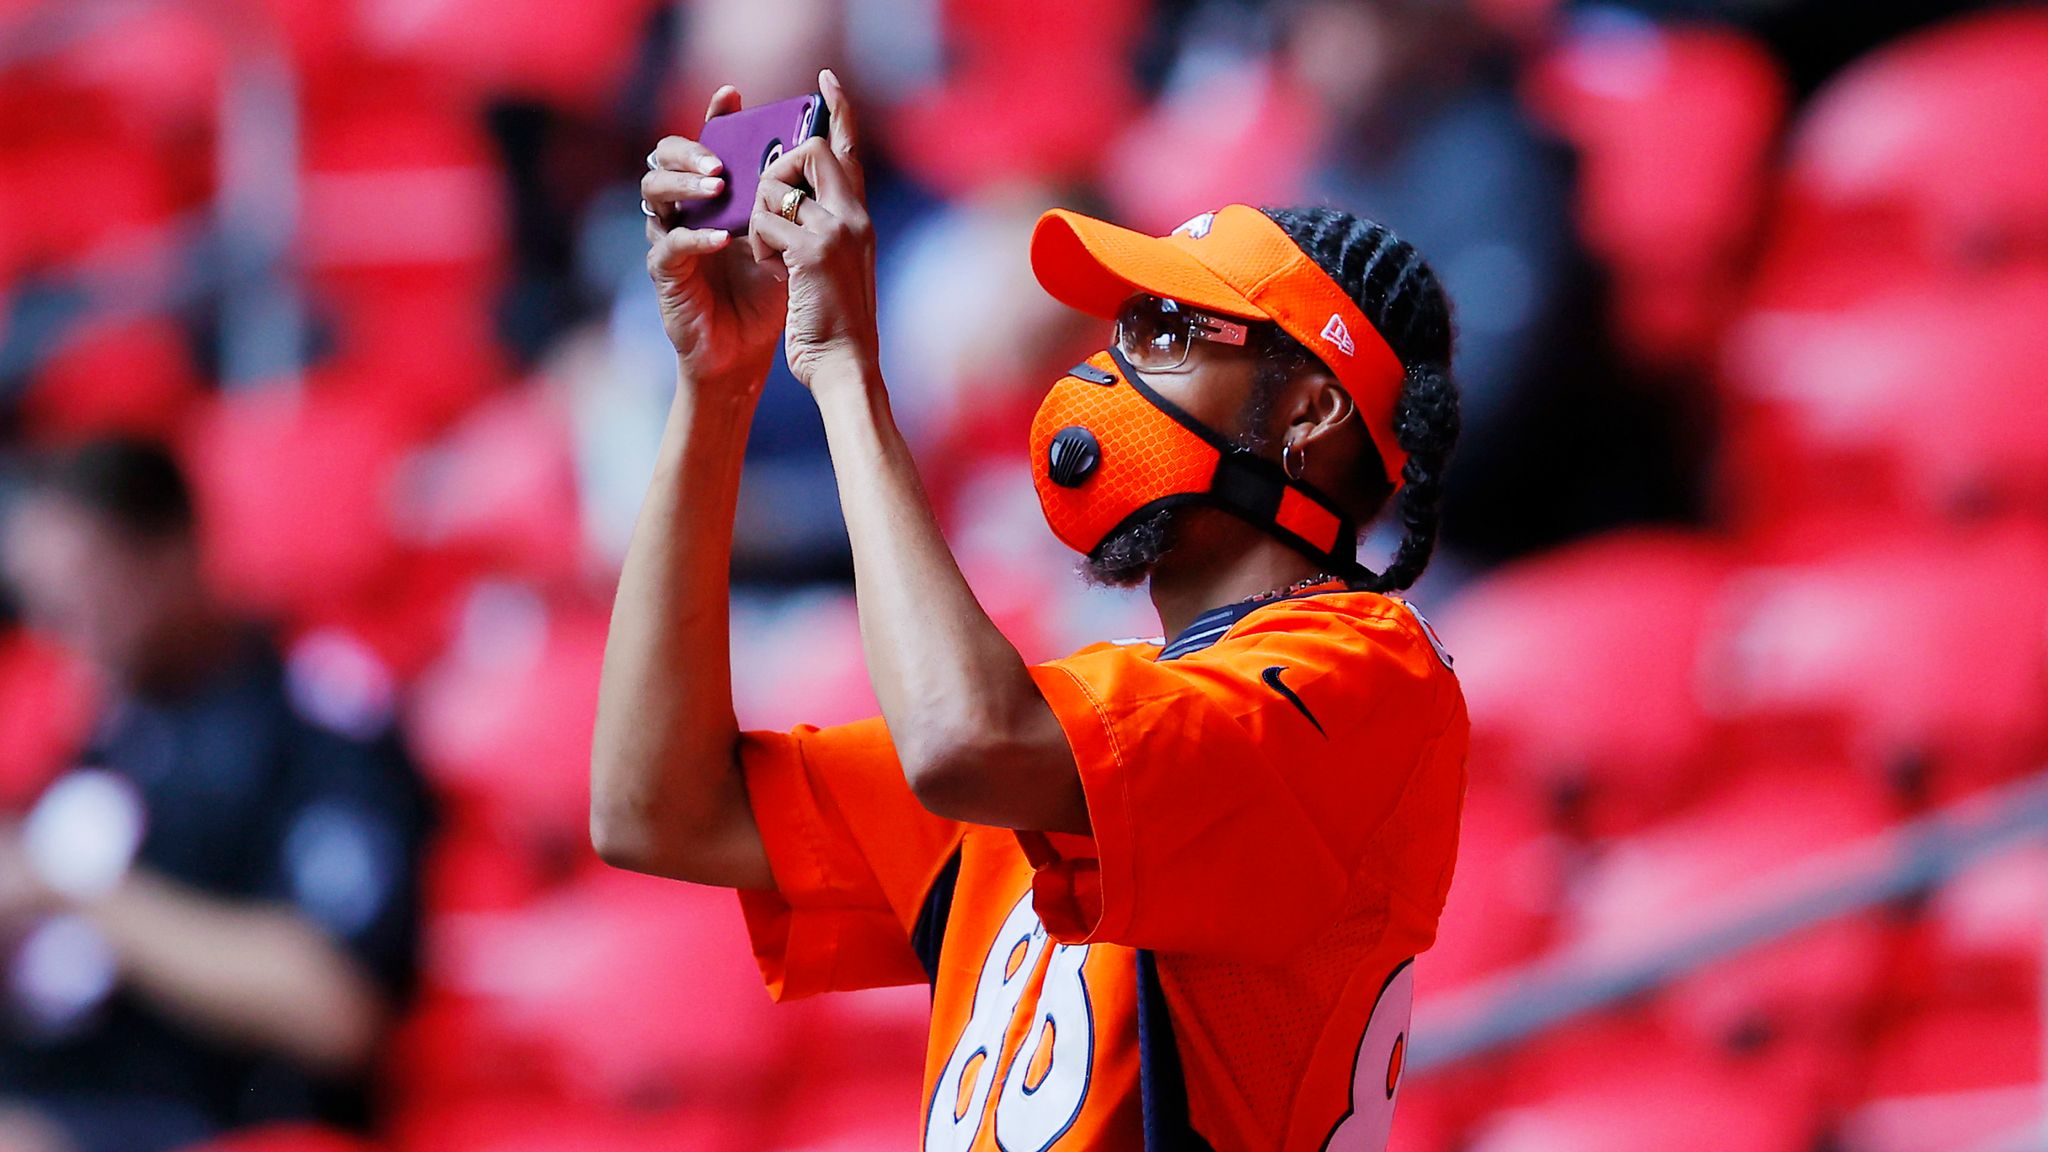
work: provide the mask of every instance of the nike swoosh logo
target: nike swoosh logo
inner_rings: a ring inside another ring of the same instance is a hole
[[[1327,737],[1327,733],[1295,692],[1282,682],[1281,675],[1286,670],[1286,666],[1269,666],[1262,672],[1261,677],[1264,682],[1285,698],[1304,715],[1319,733]]]

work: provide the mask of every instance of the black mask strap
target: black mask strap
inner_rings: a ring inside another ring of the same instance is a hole
[[[1112,347],[1109,352],[1126,381],[1155,407],[1217,449],[1220,459],[1208,491],[1196,498],[1198,502],[1229,512],[1309,557],[1330,574],[1356,583],[1374,576],[1355,558],[1358,527],[1328,496],[1307,483],[1290,478],[1277,462],[1260,457],[1221,435],[1145,384],[1120,351]]]

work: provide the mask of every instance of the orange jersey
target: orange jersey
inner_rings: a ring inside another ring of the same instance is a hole
[[[1097,644],[1031,670],[1072,745],[1093,835],[1023,832],[954,823],[926,812],[908,789],[881,721],[742,736],[742,766],[778,890],[740,893],[755,952],[775,997],[930,981],[934,1013],[924,1079],[923,1148],[930,1152],[1160,1152],[1177,1149],[1379,1152],[1386,1146],[1407,1035],[1414,958],[1433,942],[1455,855],[1469,733],[1461,691],[1427,625],[1400,600],[1338,588],[1208,611],[1170,643]]]

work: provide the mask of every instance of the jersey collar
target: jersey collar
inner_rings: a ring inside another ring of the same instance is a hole
[[[1285,596],[1256,596],[1204,611],[1162,647],[1156,659],[1163,661],[1177,658],[1210,646],[1219,640],[1242,618],[1261,607],[1303,597],[1327,593],[1344,587],[1342,580],[1334,579]]]

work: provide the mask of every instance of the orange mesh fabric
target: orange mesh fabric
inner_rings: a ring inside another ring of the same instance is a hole
[[[1214,448],[1147,401],[1127,383],[1102,385],[1069,375],[1056,383],[1034,419],[1030,443],[1035,483],[1049,526],[1063,543],[1081,553],[1091,552],[1119,523],[1144,506],[1167,495],[1207,492],[1220,457]],[[1052,482],[1044,461],[1054,434],[1071,425],[1087,428],[1097,439],[1101,460],[1095,471],[1073,489]],[[1089,364],[1122,379],[1113,358],[1105,351],[1089,358]]]

